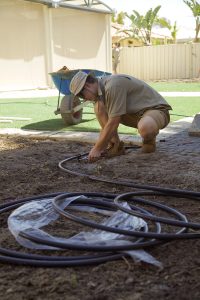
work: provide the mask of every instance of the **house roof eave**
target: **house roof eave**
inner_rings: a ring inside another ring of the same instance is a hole
[[[60,7],[65,8],[76,9],[84,11],[94,12],[98,13],[111,14],[113,13],[113,10],[106,4],[102,1],[98,0],[24,0],[26,1],[38,3],[45,5],[52,8],[56,8]]]

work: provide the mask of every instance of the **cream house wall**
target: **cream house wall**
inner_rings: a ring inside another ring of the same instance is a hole
[[[80,68],[84,68],[107,69],[107,49],[106,45],[111,45],[106,35],[109,25],[105,15],[101,14],[79,11],[71,9],[63,9],[51,9],[52,23],[53,53],[54,53],[52,67],[55,70],[64,64],[68,67],[73,69]]]
[[[30,88],[44,85],[46,83],[45,64],[44,50],[45,52],[43,11],[41,6],[35,5],[24,1],[8,0],[1,0],[0,3],[0,90],[5,90],[26,88]]]
[[[0,0],[0,7],[0,91],[41,88],[53,85],[48,73],[56,70],[65,65],[72,69],[77,68],[86,68],[97,69],[107,71],[111,71],[111,45],[110,22],[110,15],[101,13],[82,11],[76,9],[60,8],[49,8],[45,5],[18,0]]]

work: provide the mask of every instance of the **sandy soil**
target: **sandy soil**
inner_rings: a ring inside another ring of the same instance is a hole
[[[135,262],[131,259],[126,258],[97,265],[78,267],[57,267],[51,268],[16,265],[0,263],[0,299],[68,299],[101,300],[178,299],[200,299],[200,259],[199,255],[200,239],[172,241],[155,247],[148,248],[147,251],[163,265],[163,269],[143,262]],[[87,152],[91,146],[70,142],[46,140],[27,139],[19,137],[0,137],[1,162],[0,179],[1,186],[0,193],[1,204],[22,198],[57,192],[100,192],[121,193],[135,191],[135,188],[93,181],[88,178],[68,174],[58,168],[59,161],[77,154]],[[130,149],[126,151],[126,155],[92,164],[76,161],[68,163],[68,167],[78,172],[116,180],[130,180],[136,184],[141,184],[178,189],[186,189],[194,191],[200,191],[199,169],[200,165],[200,143],[199,138],[188,137],[186,132],[180,137],[174,137],[158,144],[157,151],[152,154],[141,154],[139,149]],[[158,200],[156,196],[155,201],[160,201],[177,209],[186,215],[190,221],[199,221],[199,201],[170,197]],[[0,241],[2,247],[29,253],[45,254],[52,255],[47,251],[26,250],[16,242],[7,229],[7,218],[10,213],[4,213],[0,215],[1,229]],[[71,234],[80,229],[81,225],[70,224],[66,229],[65,218],[55,223],[50,229],[54,234],[63,233],[64,228]],[[73,251],[66,250],[61,254],[72,255]],[[57,251],[57,256],[61,252]]]

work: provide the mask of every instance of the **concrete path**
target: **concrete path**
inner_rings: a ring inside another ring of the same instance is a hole
[[[42,139],[67,140],[79,142],[91,143],[95,143],[99,135],[98,133],[90,132],[81,132],[59,131],[51,131],[25,130],[13,128],[4,128],[0,130],[0,135],[6,135],[21,136]],[[171,136],[177,134],[181,132],[189,129],[194,118],[188,117],[172,123],[165,128],[166,129],[161,130],[157,137],[157,141],[161,140],[166,139]],[[130,135],[120,134],[120,139],[124,141],[127,144],[141,144],[141,139],[139,135],[138,136]]]
[[[0,99],[13,98],[24,98],[45,97],[58,96],[59,93],[57,89],[45,89],[43,90],[35,90],[17,91],[0,91]],[[165,97],[165,96],[170,97],[177,97],[181,96],[182,97],[200,97],[200,92],[160,92],[161,95]]]

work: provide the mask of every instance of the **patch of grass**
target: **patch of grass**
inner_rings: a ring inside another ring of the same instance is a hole
[[[156,90],[160,92],[200,92],[200,81],[198,82],[171,82],[167,81],[169,82],[148,82],[148,84]]]
[[[57,97],[50,97],[48,98],[42,98],[20,99],[0,99],[0,116],[7,117],[16,117],[31,118],[30,120],[24,121],[13,121],[13,123],[0,123],[0,128],[20,128],[28,130],[55,131],[71,131],[94,132],[99,132],[100,127],[95,117],[92,106],[84,107],[82,122],[76,125],[68,126],[65,125],[60,115],[55,115],[54,112],[57,106]],[[190,116],[194,115],[200,111],[200,99],[197,97],[178,97],[174,98],[170,97],[166,97],[168,103],[172,106],[173,110],[171,113],[177,115],[171,115],[171,121],[179,120],[185,116]],[[129,134],[137,134],[137,130],[126,126],[120,125],[119,130],[120,133]]]
[[[185,117],[191,117],[196,114],[200,112],[200,98],[198,97],[175,97],[177,98],[169,97],[165,97],[167,101],[171,106],[173,110],[171,111],[170,112],[171,118],[171,122],[173,122]]]
[[[32,118],[28,121],[13,121],[13,123],[0,123],[0,128],[21,128],[28,125],[33,124],[47,120],[52,120],[59,120],[60,118],[59,116],[55,116],[53,112],[56,108],[57,104],[57,97],[51,97],[47,98],[39,98],[17,99],[0,99],[0,116],[7,117],[13,117]],[[58,127],[63,128],[62,121]],[[51,126],[51,128],[55,127],[59,124]]]

